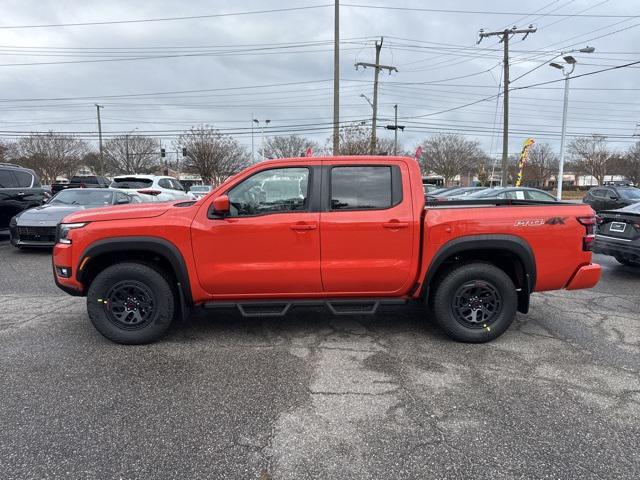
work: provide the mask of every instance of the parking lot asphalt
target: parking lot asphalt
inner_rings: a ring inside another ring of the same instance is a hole
[[[624,267],[608,257],[594,257],[603,267],[603,278],[596,288],[586,291],[534,294],[529,315],[519,315],[507,333],[490,344],[470,345],[451,342],[426,320],[420,308],[389,309],[372,316],[335,317],[323,312],[297,310],[280,319],[246,319],[224,311],[208,317],[200,313],[174,327],[165,341],[145,346],[119,346],[104,339],[93,329],[86,315],[84,299],[66,296],[53,285],[49,251],[18,251],[0,237],[0,477],[4,479],[81,478],[364,479],[640,478],[640,270]]]

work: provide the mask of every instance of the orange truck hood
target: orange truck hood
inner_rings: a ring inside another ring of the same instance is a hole
[[[74,213],[65,217],[63,223],[90,222],[115,220],[138,219],[156,217],[162,215],[173,206],[174,202],[164,202],[160,203],[136,204],[129,205],[115,206],[94,209]]]

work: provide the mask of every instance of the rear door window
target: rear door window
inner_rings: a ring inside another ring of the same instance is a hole
[[[555,199],[549,195],[545,193],[533,190],[528,190],[526,192],[528,199],[540,201],[554,201]]]
[[[330,210],[354,210],[385,209],[401,202],[401,182],[392,182],[392,166],[336,166],[331,169]],[[400,195],[399,199],[394,197],[394,190],[398,190],[395,196]]]
[[[173,189],[173,187],[169,179],[163,178],[158,181],[158,185],[163,188],[168,189]]]
[[[0,188],[17,188],[17,181],[12,172],[8,170],[4,170],[0,169]]]
[[[14,174],[17,180],[18,187],[23,188],[31,188],[33,181],[33,176],[29,172],[25,171],[15,170]]]

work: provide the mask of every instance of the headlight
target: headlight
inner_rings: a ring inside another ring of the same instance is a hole
[[[57,230],[57,242],[65,244],[70,244],[72,243],[68,236],[71,230],[84,227],[88,223],[69,223],[67,224],[59,224]]]

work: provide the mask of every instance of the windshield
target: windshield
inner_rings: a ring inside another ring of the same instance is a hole
[[[627,189],[618,189],[618,191],[621,197],[627,199],[636,199],[640,200],[640,189],[638,188],[629,188]]]
[[[110,186],[111,188],[130,189],[143,189],[151,187],[154,181],[150,179],[131,177],[121,177],[114,179]]]
[[[96,176],[74,176],[70,179],[70,183],[78,184],[82,183],[93,184],[99,184],[98,180]]]
[[[640,203],[637,203],[630,205],[623,208],[618,211],[636,213],[640,213]]]
[[[112,202],[113,192],[109,191],[105,191],[81,189],[72,189],[62,191],[52,198],[49,204],[54,205],[110,205]]]

